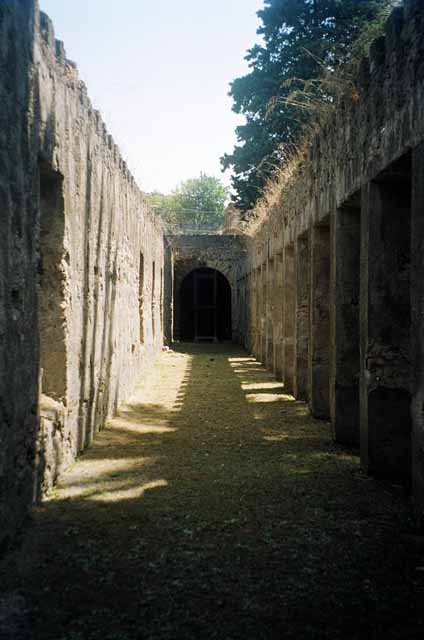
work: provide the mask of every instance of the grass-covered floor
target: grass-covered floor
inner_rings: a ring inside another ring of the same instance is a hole
[[[367,478],[360,471],[357,455],[332,444],[329,425],[312,419],[303,403],[295,402],[261,365],[235,347],[183,346],[177,351],[163,354],[155,370],[75,465],[50,500],[37,510],[18,555],[11,556],[0,574],[0,637],[5,639],[64,640],[191,640],[208,639],[231,640],[351,638],[363,639],[424,638],[424,555],[419,540],[410,535],[409,506],[402,489]]]

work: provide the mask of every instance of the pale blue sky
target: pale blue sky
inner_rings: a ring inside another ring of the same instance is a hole
[[[219,158],[223,153],[231,151],[235,142],[234,128],[242,120],[231,111],[231,100],[227,95],[230,81],[248,71],[244,55],[257,39],[256,32],[259,23],[256,13],[263,5],[262,0],[130,0],[40,0],[41,7],[53,20],[57,37],[64,41],[68,57],[76,62],[94,105],[100,110],[110,132],[113,136],[139,185],[145,191],[157,190],[168,192],[181,181],[198,175],[202,171],[224,179],[227,184],[230,177],[221,175]]]

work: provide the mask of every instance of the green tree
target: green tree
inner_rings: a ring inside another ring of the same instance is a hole
[[[265,6],[258,14],[261,24],[258,32],[264,41],[248,51],[246,58],[251,70],[247,75],[233,81],[230,89],[234,112],[245,115],[245,123],[236,129],[238,143],[231,154],[225,154],[221,160],[223,169],[233,169],[232,183],[235,192],[233,199],[237,206],[245,211],[253,207],[274,169],[286,160],[291,148],[298,143],[306,124],[311,121],[313,107],[317,100],[329,101],[333,99],[331,88],[314,80],[322,77],[324,71],[332,73],[342,64],[348,63],[352,57],[352,43],[368,23],[376,19],[384,8],[392,5],[394,0],[264,0]],[[307,93],[305,91],[305,81],[309,81]]]
[[[169,195],[165,195],[155,192],[147,195],[148,201],[155,211],[162,216],[167,223],[176,224],[189,224],[197,226],[204,224],[219,224],[223,221],[225,204],[228,196],[227,189],[218,178],[201,173],[200,177],[187,180],[183,182]]]
[[[175,193],[165,195],[156,191],[151,193],[146,194],[147,201],[156,214],[160,215],[164,220],[166,222],[172,224],[176,224],[177,220],[177,198]]]
[[[223,221],[225,203],[227,198],[227,190],[220,180],[214,177],[201,173],[199,178],[190,179],[182,183],[175,192],[177,200],[177,219],[181,222],[198,225],[210,223],[219,223]]]

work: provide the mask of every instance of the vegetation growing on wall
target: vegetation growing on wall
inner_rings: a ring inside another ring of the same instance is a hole
[[[221,160],[224,169],[232,169],[233,201],[243,212],[252,209],[276,169],[290,160],[305,130],[327,106],[332,106],[341,88],[345,90],[349,76],[349,67],[365,52],[370,41],[376,37],[389,11],[395,5],[395,0],[264,0],[266,6],[258,13],[261,23],[258,33],[264,40],[249,50],[246,57],[251,70],[246,76],[234,80],[231,85],[230,94],[234,101],[233,110],[245,116],[247,122],[236,129],[238,142],[232,153],[225,154]]]
[[[170,195],[165,195],[158,192],[147,194],[148,201],[157,214],[161,215],[166,223],[176,225],[187,225],[200,226],[206,224],[220,224],[223,220],[225,203],[227,199],[227,190],[220,180],[214,177],[201,173],[199,177],[183,181]]]

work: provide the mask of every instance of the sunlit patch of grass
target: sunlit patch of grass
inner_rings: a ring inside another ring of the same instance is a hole
[[[157,462],[157,458],[140,456],[131,458],[124,457],[114,458],[103,457],[98,460],[84,456],[72,470],[63,478],[61,483],[50,497],[51,500],[57,500],[61,498],[84,499],[103,492],[120,488],[124,485],[127,485],[130,478],[137,482],[137,477],[142,473],[146,473],[149,468]]]
[[[360,463],[359,456],[338,450],[338,449],[332,452],[316,452],[310,455],[310,460],[319,464],[331,462],[344,464],[346,463],[353,464],[358,467]]]
[[[175,431],[175,428],[169,427],[166,421],[155,420],[155,424],[146,424],[140,423],[133,419],[124,420],[120,417],[109,421],[108,426],[117,429],[124,429],[141,435],[150,434],[156,434],[171,433]]]
[[[168,487],[168,482],[162,478],[161,480],[151,481],[142,485],[136,484],[134,486],[127,488],[119,488],[115,484],[104,487],[102,491],[88,496],[90,500],[101,502],[120,502],[120,501],[136,499],[143,497],[146,492],[155,489]]]
[[[294,400],[294,398],[290,396],[281,394],[263,393],[255,393],[248,394],[246,396],[246,400],[250,403],[261,403],[286,402],[292,400]]]
[[[322,439],[322,436],[318,434],[319,435],[310,434],[312,435],[294,435],[286,433],[267,434],[262,437],[266,441],[273,442],[296,441],[302,442],[306,440],[316,441]]]
[[[248,368],[238,369],[234,369],[234,373],[239,374],[250,375],[248,374],[256,375],[263,372],[263,371],[262,367],[256,367],[258,368],[250,367]]]
[[[387,490],[361,474],[357,457],[332,442],[330,424],[312,419],[306,405],[281,392],[285,389],[263,367],[235,347],[189,345],[161,356],[154,371],[84,455],[77,462],[51,501],[34,510],[34,524],[17,559],[12,557],[7,572],[0,573],[1,589],[25,593],[34,605],[32,637],[60,640],[107,640],[143,638],[154,640],[243,638],[249,640],[285,637],[287,628],[293,638],[337,640],[343,637],[377,637],[365,616],[378,613],[391,633],[380,636],[399,640],[393,629],[393,610],[411,619],[411,583],[407,553],[399,544],[399,531],[406,508],[398,491]],[[357,618],[362,623],[359,633],[355,627]],[[364,588],[364,576],[373,584]]]
[[[242,389],[246,391],[249,390],[277,389],[283,388],[282,383],[277,381],[263,382],[254,382],[242,381],[241,384]]]

